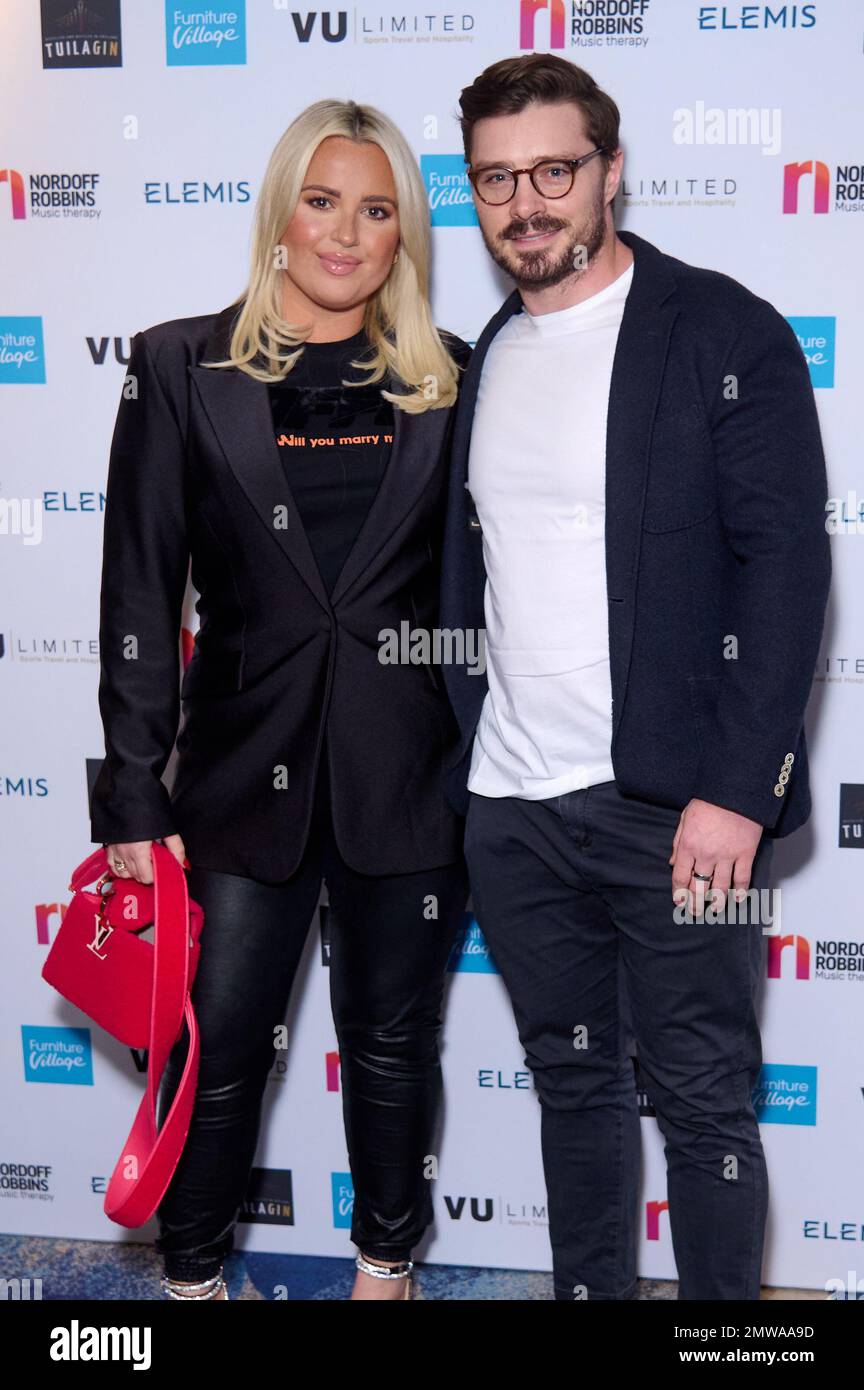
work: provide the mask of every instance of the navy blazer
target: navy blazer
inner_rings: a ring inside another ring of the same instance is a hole
[[[607,421],[606,462],[606,570],[613,723],[611,759],[620,791],[681,809],[694,797],[734,810],[781,837],[805,823],[811,807],[803,719],[819,649],[831,570],[825,515],[827,480],[816,407],[805,360],[792,328],[773,307],[727,275],[685,264],[632,233],[618,233],[636,259],[614,357]],[[495,334],[523,305],[515,290],[483,330],[463,380],[456,418],[443,558],[441,621],[444,629],[484,629],[485,577],[482,533],[466,482],[472,422],[484,359]],[[444,675],[462,737],[448,774],[448,796],[462,815],[468,810],[466,783],[473,738],[487,688],[486,676],[452,663]],[[525,459],[525,489],[531,489],[531,460]],[[540,415],[546,402],[525,402]],[[570,402],[556,402],[565,416]]]

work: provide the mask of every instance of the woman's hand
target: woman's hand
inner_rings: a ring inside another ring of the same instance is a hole
[[[138,842],[109,844],[105,846],[111,871],[117,878],[132,879],[146,885],[153,882],[151,854],[152,839]],[[183,868],[186,857],[182,837],[178,834],[172,834],[164,837],[161,842],[175,857]]]

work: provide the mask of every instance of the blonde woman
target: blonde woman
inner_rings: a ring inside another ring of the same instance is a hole
[[[107,753],[93,795],[92,837],[106,845],[117,876],[151,882],[150,844],[159,839],[189,867],[188,889],[205,911],[202,957],[193,995],[202,1038],[199,1088],[186,1148],[158,1213],[165,1293],[176,1298],[228,1298],[223,1269],[256,1150],[263,1088],[323,879],[329,894],[331,1000],[340,1053],[346,1139],[355,1191],[352,1233],[358,1252],[353,1299],[410,1298],[411,1253],[432,1218],[426,1169],[441,1085],[437,1045],[444,969],[467,893],[459,820],[446,802],[441,777],[457,734],[438,672],[429,662],[383,660],[382,632],[435,628],[439,540],[449,434],[466,344],[434,327],[428,303],[430,235],[425,192],[415,159],[397,128],[375,108],[327,99],[307,108],[287,129],[272,154],[258,201],[250,280],[244,293],[221,313],[168,321],[136,335],[111,449],[104,534],[100,702]],[[201,624],[178,697],[180,608],[190,559]],[[186,1038],[173,1053],[159,1103],[163,1115],[177,1087]],[[184,719],[172,792],[161,780],[177,731],[181,699]]]

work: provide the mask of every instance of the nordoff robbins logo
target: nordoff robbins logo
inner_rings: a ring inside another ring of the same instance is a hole
[[[381,629],[378,634],[379,646],[378,659],[383,664],[466,665],[470,674],[482,674],[486,668],[485,629],[431,629],[411,628],[408,621],[402,620],[399,629]]]

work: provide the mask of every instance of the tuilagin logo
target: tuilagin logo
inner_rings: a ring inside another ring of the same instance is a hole
[[[815,1126],[816,1122],[817,1092],[817,1070],[815,1066],[763,1064],[752,1092],[752,1098],[757,1120],[761,1123],[789,1124]]]
[[[42,65],[44,69],[115,67],[122,66],[121,15],[120,0],[41,0]]]
[[[519,0],[519,43],[521,49],[536,50],[545,48],[548,35],[548,49],[555,50],[567,47],[590,48],[626,48],[640,50],[647,47],[649,39],[646,29],[653,0]]]
[[[421,170],[427,190],[432,226],[477,226],[478,221],[470,183],[462,154],[421,154]]]
[[[198,6],[194,3],[177,4],[175,0],[165,0],[166,44],[167,66],[245,65],[246,61],[246,23],[245,0],[236,0],[230,5]]]
[[[90,1029],[84,1028],[21,1025],[22,1044],[25,1078],[26,1082],[81,1085],[93,1085],[92,1048]]]
[[[840,791],[839,826],[839,848],[864,848],[864,784],[841,784]]]
[[[0,384],[44,384],[46,380],[46,370],[42,316],[2,316],[0,320]]]
[[[0,184],[6,183],[9,190],[9,208],[12,220],[25,220],[28,214],[33,218],[45,220],[72,219],[94,221],[101,217],[101,210],[97,205],[97,192],[101,175],[95,172],[52,172],[24,174],[15,168],[0,168]]]
[[[783,172],[782,213],[790,216],[800,212],[821,215],[828,214],[831,209],[833,183],[833,211],[850,213],[864,212],[864,164],[835,165],[833,175],[827,163],[816,158],[784,164]]]
[[[280,1170],[252,1168],[245,1197],[238,1214],[238,1221],[262,1224],[294,1225],[293,1181],[291,1170]]]
[[[812,386],[816,388],[834,388],[836,320],[834,316],[787,316],[787,320],[795,332],[807,362]]]

